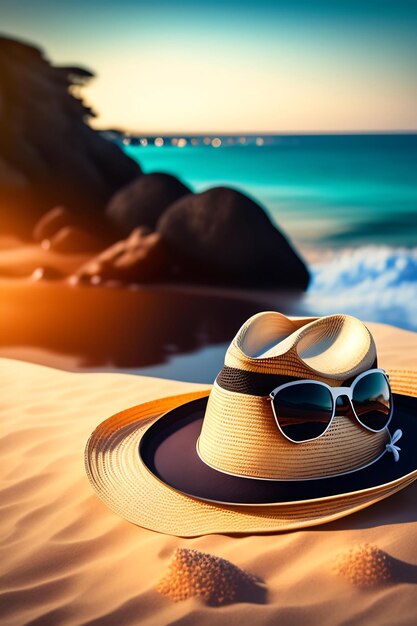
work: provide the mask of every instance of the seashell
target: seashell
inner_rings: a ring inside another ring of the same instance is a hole
[[[158,584],[156,588],[158,592],[175,602],[185,600],[191,597],[200,597],[206,603],[212,606],[218,606],[238,602],[244,588],[249,592],[246,601],[250,601],[250,591],[256,589],[262,580],[242,570],[230,562],[219,557],[193,549],[177,548],[169,565],[167,573]]]
[[[365,543],[355,546],[345,553],[340,556],[335,566],[335,571],[351,583],[362,588],[370,588],[386,584],[392,580],[392,568],[391,557],[385,552],[373,545]]]

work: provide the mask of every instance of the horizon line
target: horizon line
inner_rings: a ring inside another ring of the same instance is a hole
[[[194,137],[213,136],[223,136],[236,137],[243,136],[247,137],[284,136],[301,136],[310,135],[314,136],[333,135],[412,135],[417,134],[417,129],[395,129],[373,130],[332,130],[314,131],[310,130],[278,131],[241,131],[237,132],[215,131],[197,131],[193,132],[181,130],[182,131],[142,131],[144,132],[127,130],[119,128],[105,127],[101,128],[95,127],[98,132],[115,132],[131,136],[152,137],[156,137],[160,136],[167,137],[196,136]]]

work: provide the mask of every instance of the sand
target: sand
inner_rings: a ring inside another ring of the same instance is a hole
[[[126,407],[157,397],[202,388],[198,385],[121,374],[99,373],[71,373],[10,359],[0,359],[0,398],[1,532],[0,621],[2,626],[29,624],[61,626],[85,624],[127,626],[134,624],[157,626],[168,624],[246,625],[261,624],[298,625],[302,623],[329,626],[360,623],[393,626],[417,623],[416,585],[417,581],[417,484],[370,508],[326,526],[285,534],[239,537],[216,535],[187,539],[166,536],[134,526],[108,510],[94,494],[84,472],[83,457],[85,442],[96,425],[108,416]],[[175,603],[155,590],[177,547],[197,549],[227,559],[237,566],[264,580],[268,592],[253,602],[239,602],[223,607],[208,607],[198,597]],[[396,577],[388,583],[365,589],[360,588],[333,570],[338,554],[367,543],[399,560]],[[381,367],[415,367],[417,335],[380,325],[369,325],[377,340]]]

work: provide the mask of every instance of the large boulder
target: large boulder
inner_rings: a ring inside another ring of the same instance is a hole
[[[89,126],[88,121],[94,114],[75,93],[74,86],[79,90],[94,75],[85,68],[52,66],[40,49],[6,37],[0,37],[0,232],[13,232],[21,236],[30,235],[34,225],[42,214],[62,203],[70,212],[90,215],[92,220],[100,220],[109,199],[119,189],[141,174],[140,167],[118,147]]]
[[[141,226],[147,226],[154,229],[160,217],[167,207],[183,196],[190,193],[190,189],[174,176],[163,173],[151,173],[140,177],[118,191],[111,199],[107,208],[107,215],[109,219],[119,230],[121,234],[128,235],[134,229]]]
[[[200,281],[259,287],[263,286],[305,289],[309,281],[309,274],[305,265],[287,240],[272,223],[264,210],[255,202],[245,195],[233,189],[218,187],[197,195],[190,194],[177,201],[166,210],[158,222],[157,229],[170,248],[182,268],[185,275]]]

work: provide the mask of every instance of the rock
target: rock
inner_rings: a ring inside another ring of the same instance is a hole
[[[108,281],[120,281],[124,283],[147,283],[166,279],[171,274],[172,260],[167,247],[159,233],[149,233],[143,229],[135,229],[129,238],[118,242],[84,265],[76,274],[80,282],[97,284]]]
[[[62,252],[70,252],[79,251],[81,246],[85,252],[91,251],[95,252],[106,248],[109,244],[114,242],[116,238],[112,228],[104,215],[97,223],[90,216],[80,215],[69,211],[64,207],[56,207],[44,214],[36,224],[33,231],[33,237],[35,241],[40,242],[43,249],[58,249]],[[63,231],[60,236],[54,239],[58,232],[65,228],[73,229],[68,231]]]
[[[64,207],[58,206],[44,214],[36,224],[33,233],[33,239],[37,242],[41,242],[45,240],[49,240],[62,228],[66,226],[71,226],[74,222],[74,215]]]
[[[183,196],[190,193],[190,189],[175,177],[164,173],[154,173],[141,176],[120,190],[111,198],[106,211],[109,219],[126,237],[135,227],[147,226],[154,230],[158,220],[167,207]]]
[[[62,253],[79,254],[95,252],[101,249],[101,242],[86,231],[76,227],[69,226],[65,226],[58,231],[50,240],[50,244],[49,249],[53,251]]]
[[[158,222],[157,229],[169,246],[173,256],[181,266],[184,274],[193,280],[255,287],[278,287],[306,289],[310,277],[307,268],[286,239],[272,223],[263,209],[254,200],[233,189],[218,187],[196,195],[190,194],[181,198],[167,209]]]
[[[74,93],[72,87],[76,85],[78,91],[93,75],[85,68],[52,66],[39,48],[5,37],[0,37],[0,231],[13,233],[22,237],[29,236],[40,216],[61,203],[72,213],[91,216],[92,221],[102,219],[107,203],[117,190],[139,176],[142,170],[115,144],[105,139],[100,132],[89,127],[88,121],[94,113]]]

